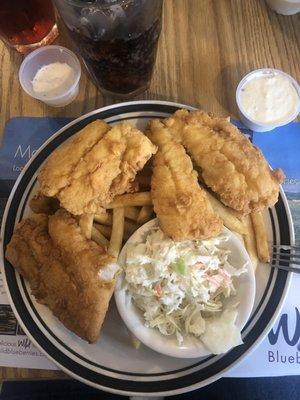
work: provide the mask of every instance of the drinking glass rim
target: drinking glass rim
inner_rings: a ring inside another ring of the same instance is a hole
[[[88,4],[85,0],[64,0],[65,2],[75,6],[82,6],[86,7],[90,5],[91,6],[97,6],[98,8],[105,9],[109,8],[113,5],[118,5],[123,4],[125,5],[131,2],[133,0],[110,0],[113,1],[111,4],[99,4],[98,1],[95,3]],[[54,0],[54,3],[56,3],[56,0]]]

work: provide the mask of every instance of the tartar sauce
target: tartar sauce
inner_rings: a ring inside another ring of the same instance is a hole
[[[65,93],[72,85],[74,81],[75,73],[73,69],[66,63],[55,62],[47,65],[42,66],[37,72],[32,82],[34,92],[38,95],[42,96],[46,98],[54,97],[59,96]]]
[[[244,112],[247,116],[255,122],[265,124],[273,124],[283,122],[295,113],[299,104],[299,96],[295,88],[286,76],[278,74],[272,75],[264,75],[253,78],[247,82],[245,84],[241,90],[240,97],[240,102]]]

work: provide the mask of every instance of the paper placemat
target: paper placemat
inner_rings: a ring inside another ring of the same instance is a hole
[[[294,275],[292,281],[290,290],[281,314],[266,338],[257,348],[254,352],[226,375],[228,377],[249,377],[295,375],[300,374],[300,298],[299,294],[300,282],[300,275]],[[72,120],[71,118],[31,118],[24,117],[10,119],[6,124],[2,146],[0,150],[0,219],[2,219],[4,207],[12,187],[22,168],[35,152],[53,133]],[[292,123],[268,133],[256,133],[244,128],[239,122],[234,121],[256,145],[261,148],[273,168],[281,167],[287,176],[283,186],[286,193],[293,216],[297,244],[300,245],[300,123]],[[47,369],[58,369],[55,365],[51,362],[38,350],[34,346],[22,331],[11,310],[0,273],[0,366]]]

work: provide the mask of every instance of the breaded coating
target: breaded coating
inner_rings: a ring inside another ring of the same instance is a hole
[[[143,133],[125,122],[111,128],[103,122],[100,126],[95,126],[92,130],[95,139],[92,143],[89,138],[90,134],[83,131],[79,132],[72,141],[61,146],[48,159],[38,178],[41,192],[48,196],[56,196],[60,202],[60,205],[74,215],[80,215],[84,213],[100,213],[103,209],[115,196],[132,190],[136,173],[140,170],[156,150],[156,148]],[[63,163],[57,164],[55,160],[63,158],[65,153],[72,153],[74,150],[75,154],[66,158],[67,166]],[[95,129],[99,132],[98,136],[94,134]],[[85,129],[91,129],[89,124]],[[88,140],[89,146],[85,145]]]
[[[284,180],[284,173],[279,169],[272,171],[260,150],[256,147],[232,124],[225,118],[214,117],[203,111],[194,111],[180,110],[169,118],[164,120],[163,124],[169,129],[175,139],[182,143],[194,161],[201,169],[202,178],[208,187],[218,194],[221,201],[226,205],[244,214],[258,211],[275,204],[278,200],[279,184]]]
[[[193,239],[206,239],[218,235],[222,228],[222,223],[220,219],[214,212],[207,198],[206,194],[200,187],[197,180],[197,174],[193,167],[190,157],[186,153],[182,145],[174,141],[168,129],[158,120],[153,120],[149,125],[148,137],[158,146],[158,151],[154,157],[153,166],[153,174],[151,182],[151,194],[155,211],[159,220],[159,224],[164,233],[168,236],[177,241]]]
[[[85,127],[53,152],[47,160],[44,166],[38,175],[38,179],[42,194],[49,197],[56,196],[59,191],[70,184],[72,179],[72,174],[75,168],[78,164],[103,137],[110,129],[110,126],[101,120],[97,120],[85,126]]]
[[[114,281],[104,281],[99,276],[99,272],[115,261],[113,257],[106,254],[104,249],[91,240],[87,240],[82,234],[77,222],[70,214],[63,210],[59,210],[51,216],[41,214],[30,217],[19,223],[6,250],[6,258],[29,282],[32,292],[38,302],[48,306],[55,316],[69,329],[88,342],[96,342],[114,289]]]

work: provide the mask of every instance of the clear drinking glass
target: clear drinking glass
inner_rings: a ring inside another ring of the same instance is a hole
[[[54,8],[51,0],[0,0],[0,37],[10,46],[14,48],[21,53],[25,54],[41,46],[52,43],[57,37],[58,33],[55,16]]]
[[[147,89],[149,85],[156,57],[157,45],[161,29],[162,9],[163,0],[94,0],[90,1],[78,0],[53,0],[79,53],[82,57],[87,69],[102,92],[121,97],[128,97],[133,96]]]

